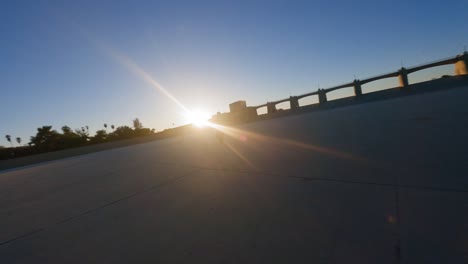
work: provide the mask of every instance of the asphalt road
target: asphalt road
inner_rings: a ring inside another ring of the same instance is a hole
[[[105,151],[7,171],[0,172],[0,263],[399,263],[468,263],[468,88],[456,89],[260,122],[233,128],[221,128],[225,135],[222,144],[211,129],[200,129],[192,135]]]

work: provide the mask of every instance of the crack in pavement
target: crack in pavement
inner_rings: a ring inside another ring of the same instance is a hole
[[[383,183],[363,181],[357,181],[337,179],[327,178],[308,177],[296,176],[283,176],[284,177],[297,178],[302,179],[308,181],[324,181],[337,182],[353,184],[368,185],[384,186],[389,187],[399,188],[403,188],[419,190],[427,190],[445,192],[464,193],[468,193],[468,189],[447,188],[441,187],[427,186],[409,185],[403,184]],[[282,176],[283,175],[274,174],[270,175]]]
[[[88,210],[81,213],[59,221],[52,224],[48,226],[36,229],[26,233],[10,239],[0,242],[0,247],[5,246],[19,240],[29,237],[46,230],[52,227],[66,223],[100,210],[118,203],[149,192],[154,190],[176,182],[193,174],[200,170],[195,169],[181,176],[173,178],[163,182],[157,184],[145,189],[135,192],[131,194],[112,201],[97,207]]]
[[[264,171],[256,171],[240,170],[217,168],[212,168],[199,166],[189,165],[190,168],[194,168],[202,170],[216,171],[233,172],[239,173],[258,174],[268,176],[277,176],[287,178],[294,178],[301,179],[307,181],[323,181],[345,183],[351,184],[368,185],[372,185],[389,187],[398,188],[403,188],[419,190],[427,190],[445,192],[464,193],[468,193],[468,189],[450,188],[429,186],[419,185],[399,184],[391,183],[383,183],[367,181],[357,181],[341,179],[333,178],[308,177],[304,176],[290,175],[286,175],[272,172]]]
[[[130,199],[139,195],[146,193],[175,182],[191,175],[198,171],[204,170],[207,171],[218,171],[234,173],[246,173],[256,175],[260,175],[301,179],[307,181],[313,181],[336,182],[350,184],[369,185],[390,187],[397,188],[405,188],[419,190],[425,190],[447,192],[464,193],[468,193],[468,190],[464,189],[425,186],[383,183],[363,181],[356,181],[330,178],[308,177],[293,175],[286,175],[264,171],[258,171],[240,170],[221,168],[214,168],[199,166],[189,164],[182,166],[193,170],[179,177],[174,178],[152,186],[150,187],[112,201],[105,204],[88,210],[81,213],[59,221],[46,227],[36,229],[8,240],[0,242],[0,247],[7,245],[19,240],[29,237],[46,230],[54,226],[69,222],[84,216],[126,200]],[[170,162],[165,162],[161,165],[171,166]]]

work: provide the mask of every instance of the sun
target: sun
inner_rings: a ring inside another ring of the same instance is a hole
[[[188,118],[190,123],[198,127],[204,127],[209,125],[209,123],[210,115],[206,112],[200,111],[196,110],[198,111],[192,111],[187,114]]]

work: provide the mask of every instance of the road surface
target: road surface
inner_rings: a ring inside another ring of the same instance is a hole
[[[7,171],[0,172],[0,263],[399,263],[468,263],[468,103],[468,88],[456,89],[259,122],[232,128],[222,128],[225,134],[224,143],[220,143],[211,129],[200,129],[191,135],[100,152]]]

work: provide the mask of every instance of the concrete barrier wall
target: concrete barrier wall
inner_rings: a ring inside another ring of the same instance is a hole
[[[397,78],[399,83],[399,87],[394,87],[394,89],[405,90],[409,89],[411,86],[409,80],[409,75],[415,72],[435,67],[446,65],[454,65],[454,71],[455,77],[468,75],[468,52],[463,53],[463,54],[450,58],[417,66],[406,68],[403,67],[397,71],[372,77],[362,80],[355,80],[349,83],[325,89],[318,89],[317,91],[301,95],[295,96],[271,102],[262,105],[254,106],[252,107],[256,109],[267,106],[267,114],[275,114],[277,111],[277,105],[286,102],[290,102],[291,110],[297,111],[301,108],[298,103],[298,100],[307,97],[317,95],[319,99],[319,104],[327,104],[334,99],[326,97],[336,90],[353,89],[355,99],[359,99],[363,96],[362,89],[362,85],[381,80],[391,78]]]

